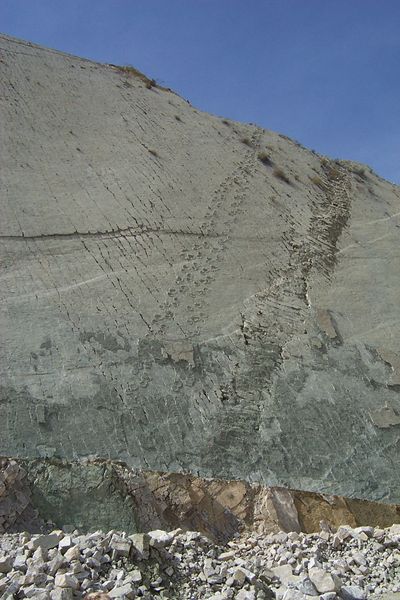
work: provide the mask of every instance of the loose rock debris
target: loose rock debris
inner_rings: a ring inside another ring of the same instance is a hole
[[[99,531],[84,535],[57,530],[45,535],[31,535],[27,533],[5,534],[0,537],[0,600],[31,598],[42,600],[71,600],[78,597],[93,600],[147,598],[236,600],[339,600],[363,600],[369,598],[400,599],[400,524],[386,529],[367,527],[352,528],[343,526],[332,532],[326,527],[316,534],[290,533],[238,535],[224,546],[215,544],[197,532],[184,532],[180,529],[169,532],[158,530],[130,535],[114,531],[106,533]]]

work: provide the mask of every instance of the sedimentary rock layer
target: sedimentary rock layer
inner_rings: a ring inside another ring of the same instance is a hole
[[[215,540],[225,542],[246,530],[265,534],[279,531],[316,532],[323,528],[333,530],[341,525],[360,526],[366,525],[384,527],[400,522],[400,506],[280,488],[270,488],[254,483],[199,478],[189,474],[132,471],[125,465],[108,461],[67,462],[53,459],[26,461],[3,459],[0,463],[0,533],[20,531],[38,532],[50,527],[77,528],[82,531],[120,529],[130,532],[146,532],[156,529],[172,529],[180,527],[186,530],[197,530]]]
[[[130,71],[90,62],[2,36],[0,40],[1,280],[1,339],[0,453],[8,457],[72,459],[89,456],[118,459],[137,469],[192,473],[204,477],[230,478],[352,497],[400,502],[399,445],[400,409],[399,296],[400,189],[358,164],[326,159],[283,136],[256,126],[223,120],[197,110],[174,93],[153,86]]]

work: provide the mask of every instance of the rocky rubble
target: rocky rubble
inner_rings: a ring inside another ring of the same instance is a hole
[[[238,536],[223,546],[217,545],[197,532],[184,532],[180,529],[170,532],[157,530],[144,534],[129,535],[114,531],[104,533],[99,531],[85,535],[57,530],[45,535],[5,534],[0,538],[0,600],[29,598],[44,600],[71,600],[75,598],[91,598],[94,592],[103,592],[105,598],[154,598],[189,599],[206,598],[214,600],[267,600],[273,598],[280,600],[363,600],[367,598],[400,599],[400,525],[385,529],[366,527],[351,528],[344,525],[333,532],[323,524],[322,530],[315,534],[296,533],[252,534]]]

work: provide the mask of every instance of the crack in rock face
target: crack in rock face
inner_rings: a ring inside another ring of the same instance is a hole
[[[220,119],[196,110],[173,92],[150,85],[141,74],[87,61],[0,35],[0,79],[4,92],[0,105],[2,194],[0,231],[1,365],[0,414],[0,455],[29,460],[113,459],[135,470],[243,481],[245,486],[257,485],[399,504],[400,500],[399,447],[400,407],[399,364],[400,190],[363,166],[319,156],[284,136],[257,127]]]

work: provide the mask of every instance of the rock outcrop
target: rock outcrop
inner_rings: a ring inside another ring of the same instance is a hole
[[[0,454],[25,459],[51,458],[71,461],[85,457],[120,460],[135,469],[231,479],[363,499],[400,503],[399,441],[400,411],[399,294],[400,190],[363,166],[319,156],[286,137],[254,126],[224,120],[196,110],[173,92],[155,87],[133,72],[84,60],[3,36],[0,40],[1,221],[1,337]]]
[[[400,521],[400,506],[280,488],[270,488],[254,483],[199,478],[189,474],[182,474],[133,471],[123,464],[107,461],[72,462],[54,460],[2,461],[0,468],[0,481],[8,482],[4,488],[0,488],[0,522],[2,526],[0,533],[18,531],[38,532],[54,527],[72,530],[76,527],[83,531],[123,529],[129,533],[146,532],[157,529],[175,529],[179,527],[187,531],[198,531],[218,542],[225,542],[246,531],[266,534],[280,532],[317,532],[322,527],[331,532],[341,525],[386,527]]]
[[[44,526],[44,522],[38,515],[38,511],[34,508],[32,500],[31,487],[24,470],[16,461],[11,460],[0,459],[0,534],[28,529],[37,532],[41,530]]]

